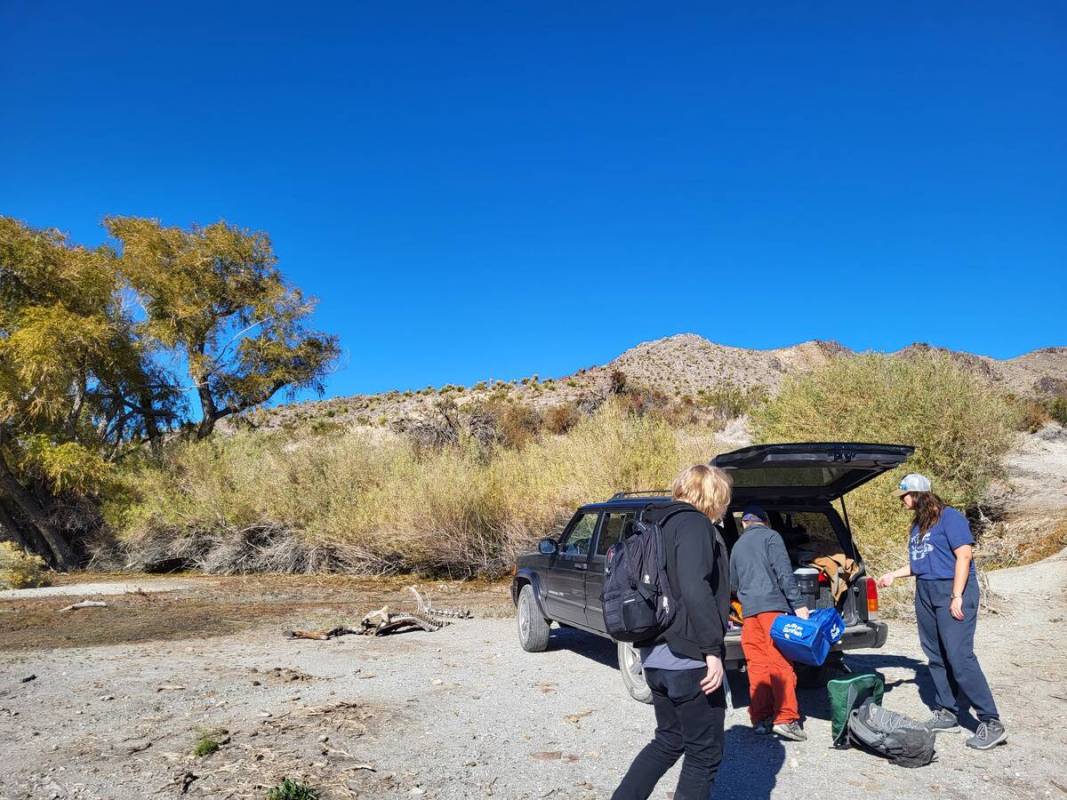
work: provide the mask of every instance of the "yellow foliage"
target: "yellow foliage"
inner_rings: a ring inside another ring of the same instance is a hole
[[[0,588],[8,588],[17,589],[44,586],[50,584],[45,570],[45,562],[41,557],[27,553],[12,542],[0,542]]]
[[[58,492],[74,489],[81,493],[94,493],[106,484],[112,473],[112,465],[98,452],[75,442],[54,443],[45,435],[36,435],[27,438],[22,466],[27,469],[40,471],[49,481],[51,486]]]
[[[495,572],[507,567],[515,552],[552,533],[582,503],[605,499],[616,491],[667,487],[681,467],[713,457],[712,435],[677,431],[661,420],[631,416],[611,402],[564,435],[535,438],[520,450],[498,448],[487,452],[472,441],[426,453],[405,439],[383,432],[351,431],[337,437],[294,440],[282,435],[244,434],[217,441],[181,444],[172,450],[164,466],[146,466],[128,475],[127,483],[140,500],[127,509],[108,509],[112,524],[133,539],[162,530],[180,533],[207,531],[219,537],[258,525],[282,526],[313,544],[330,547],[388,569],[448,570],[454,572]]]

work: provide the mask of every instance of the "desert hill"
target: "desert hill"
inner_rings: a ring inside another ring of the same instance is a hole
[[[450,385],[438,388],[345,397],[258,410],[246,419],[255,426],[269,428],[300,423],[402,427],[431,415],[442,401],[453,403],[461,411],[493,398],[516,400],[540,411],[564,404],[595,407],[622,374],[629,386],[652,387],[671,398],[692,397],[730,385],[746,390],[760,388],[773,395],[787,376],[808,372],[839,356],[855,352],[833,341],[810,341],[778,349],[760,350],[719,345],[695,334],[680,334],[636,345],[605,365],[591,367],[560,378],[541,379],[535,376],[512,382],[482,382],[470,387]],[[947,353],[962,366],[1010,393],[1022,396],[1067,395],[1067,347],[1049,347],[1004,360],[917,343],[888,355],[902,358],[931,349]]]

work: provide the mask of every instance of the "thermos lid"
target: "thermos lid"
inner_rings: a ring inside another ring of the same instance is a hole
[[[809,567],[801,567],[794,570],[794,575],[819,575],[819,570]]]

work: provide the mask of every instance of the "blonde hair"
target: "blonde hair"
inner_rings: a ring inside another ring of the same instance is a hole
[[[732,488],[732,481],[728,474],[719,468],[701,464],[697,464],[682,471],[675,480],[672,487],[672,495],[674,499],[689,503],[698,509],[715,522],[721,521],[731,500]]]

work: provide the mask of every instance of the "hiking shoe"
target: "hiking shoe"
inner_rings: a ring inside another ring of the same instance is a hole
[[[934,733],[947,732],[958,732],[960,727],[956,713],[943,708],[939,708],[934,710],[932,717],[922,723],[922,727]]]
[[[772,729],[774,733],[788,740],[795,741],[803,741],[807,739],[807,735],[803,730],[799,721],[794,720],[790,722],[774,724]]]
[[[1007,734],[1003,724],[998,720],[992,719],[980,723],[974,736],[967,740],[967,746],[975,749],[984,750],[990,749],[1007,740]]]
[[[769,735],[772,731],[772,720],[768,719],[764,719],[753,722],[752,731],[758,735]]]

